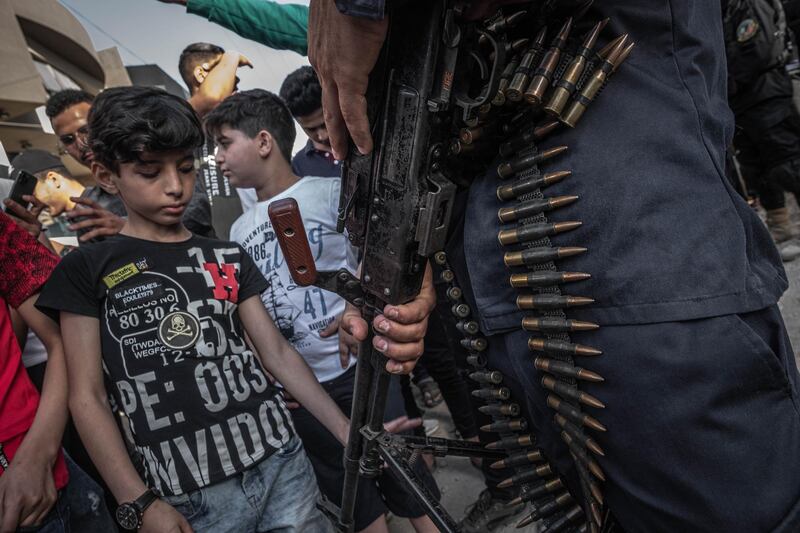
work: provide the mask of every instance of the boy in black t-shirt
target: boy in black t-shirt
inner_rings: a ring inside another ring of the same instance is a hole
[[[70,382],[70,405],[77,427],[96,466],[121,505],[116,516],[123,529],[147,532],[232,531],[327,531],[331,527],[315,506],[318,493],[314,476],[278,391],[267,379],[266,368],[343,443],[347,439],[348,421],[320,386],[302,358],[285,341],[257,297],[268,285],[246,252],[236,244],[193,236],[180,222],[196,181],[193,152],[203,141],[200,122],[187,102],[155,88],[130,87],[107,90],[95,99],[89,118],[94,177],[122,198],[129,216],[120,234],[83,247],[63,258],[36,304],[44,310],[60,314]],[[127,414],[136,447],[144,458],[145,480],[141,480],[129,458],[108,404],[103,374],[117,402]],[[245,341],[245,331],[255,350]]]

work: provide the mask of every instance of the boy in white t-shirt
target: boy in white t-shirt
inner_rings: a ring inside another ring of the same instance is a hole
[[[351,410],[355,359],[350,352],[357,350],[357,342],[338,326],[346,302],[336,294],[314,287],[299,287],[292,280],[268,217],[268,205],[273,201],[292,196],[298,203],[314,258],[319,270],[337,270],[343,267],[355,271],[357,267],[356,254],[345,235],[335,231],[340,187],[340,178],[296,177],[290,165],[295,130],[289,110],[277,95],[261,90],[251,90],[232,95],[206,117],[206,129],[217,145],[217,166],[235,187],[253,187],[259,201],[232,225],[230,238],[243,246],[271,285],[261,296],[276,325],[309,365],[324,388],[345,413]],[[355,521],[355,531],[386,532],[385,512],[390,511],[398,516],[410,518],[417,532],[437,530],[422,508],[391,472],[385,471],[377,480],[362,478],[359,485]],[[292,410],[293,420],[313,465],[322,492],[335,503],[340,503],[344,470],[342,464],[343,448],[327,430],[303,408]],[[393,383],[387,407],[386,421],[405,416],[401,394],[397,383]],[[433,491],[437,488],[426,468],[419,463],[418,472]]]

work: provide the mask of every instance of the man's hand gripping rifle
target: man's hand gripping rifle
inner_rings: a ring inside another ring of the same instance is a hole
[[[450,141],[458,135],[457,125],[469,120],[497,92],[506,46],[491,33],[459,19],[466,3],[452,0],[413,2],[391,12],[389,31],[378,63],[370,78],[367,105],[376,149],[370,155],[359,155],[353,145],[343,167],[338,227],[362,253],[360,280],[345,269],[334,272],[317,272],[296,203],[291,198],[270,204],[270,217],[294,280],[300,285],[314,285],[335,292],[360,309],[368,325],[387,305],[405,304],[420,293],[429,257],[444,247],[460,170],[448,159]],[[359,348],[349,441],[345,453],[345,475],[339,528],[351,531],[358,475],[376,476],[385,462],[403,479],[441,531],[458,531],[457,525],[421,483],[408,464],[408,456],[419,452],[492,458],[506,455],[502,452],[486,450],[474,442],[392,435],[383,431],[383,419],[390,377],[386,369],[386,356],[374,349],[372,327]]]

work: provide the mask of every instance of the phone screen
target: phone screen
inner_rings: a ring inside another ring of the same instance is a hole
[[[26,171],[22,170],[15,170],[14,172],[16,175],[9,197],[12,200],[16,202],[25,208],[28,206],[28,202],[22,197],[28,195],[33,195],[37,182],[37,178]],[[9,211],[7,207],[5,211]]]

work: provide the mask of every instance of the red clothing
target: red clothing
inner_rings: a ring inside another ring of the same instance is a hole
[[[0,212],[0,299],[0,376],[0,476],[5,470],[4,466],[13,461],[13,456],[33,422],[39,401],[39,396],[22,363],[21,352],[14,334],[7,305],[17,307],[38,291],[48,278],[59,260],[31,236],[14,223],[5,213]],[[57,490],[67,485],[68,477],[63,457],[60,452],[54,470],[54,479]]]

